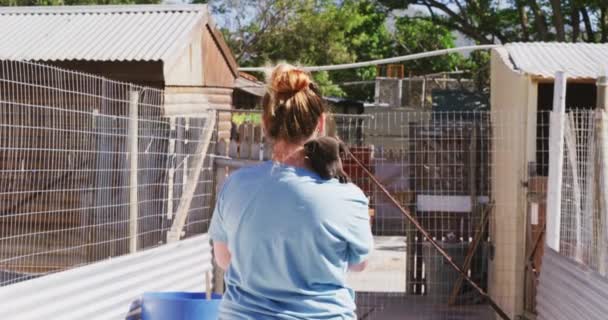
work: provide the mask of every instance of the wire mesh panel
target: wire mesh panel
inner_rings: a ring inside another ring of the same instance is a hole
[[[578,110],[568,112],[565,117],[564,126],[564,158],[562,172],[560,246],[560,253],[588,266],[598,272],[607,261],[601,261],[607,247],[606,236],[606,217],[602,217],[599,203],[601,198],[600,183],[601,166],[599,153],[599,114],[593,110]]]
[[[189,210],[190,214],[185,230],[188,235],[204,233],[208,225],[212,186],[209,161],[201,168],[195,168],[189,161],[202,144],[214,142],[204,141],[204,133],[214,129],[209,126],[205,117],[194,119],[164,117],[163,91],[124,83],[29,62],[0,61],[0,249],[0,286],[34,277],[160,245],[166,241],[166,231],[171,228],[185,182],[184,178],[196,170],[203,171]]]
[[[487,289],[488,261],[491,243],[488,231],[488,222],[495,210],[491,195],[492,142],[500,136],[492,133],[501,127],[495,124],[493,128],[490,112],[450,112],[397,110],[377,111],[362,125],[363,145],[372,149],[371,171],[406,210],[411,213],[452,258],[458,265],[462,266],[481,287]],[[492,314],[478,294],[460,278],[459,274],[448,265],[443,257],[404,216],[386,195],[368,181],[353,180],[363,188],[370,190],[370,213],[376,244],[368,269],[360,274],[349,274],[349,280],[357,292],[358,313],[361,318],[376,319],[448,319],[464,317],[471,319],[485,319]],[[350,137],[341,137],[349,142],[354,132],[350,130]]]
[[[352,153],[422,225],[458,265],[462,266],[471,278],[485,290],[489,290],[490,262],[494,263],[494,278],[505,278],[516,272],[511,254],[524,245],[520,230],[515,225],[516,198],[511,197],[519,192],[520,184],[502,186],[493,175],[497,172],[511,179],[519,174],[520,157],[514,151],[521,147],[524,124],[520,116],[512,113],[407,111],[403,109],[374,109],[373,113],[360,115],[334,114],[329,118],[327,134],[338,136],[347,143]],[[350,157],[343,161],[345,170],[370,199],[369,215],[375,241],[375,247],[365,272],[348,274],[347,281],[357,292],[356,301],[360,319],[488,319],[495,316],[484,299],[453,270],[446,260],[372,181],[362,168]],[[250,141],[264,140],[262,130],[255,130],[260,113],[240,111],[238,115],[233,115],[233,140],[218,143],[218,157],[228,157],[218,168],[233,165],[238,167],[271,157],[266,142],[256,149]],[[496,290],[499,302],[514,300],[513,293]],[[252,149],[264,151],[250,153]],[[493,192],[498,184],[500,191]]]

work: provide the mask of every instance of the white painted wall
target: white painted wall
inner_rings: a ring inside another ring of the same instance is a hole
[[[525,241],[526,190],[521,185],[527,178],[526,162],[528,145],[528,110],[531,82],[528,77],[512,70],[506,51],[502,48],[492,49],[491,64],[491,106],[493,114],[492,186],[495,208],[491,221],[491,235],[495,248],[494,257],[489,264],[489,293],[502,308],[513,318],[523,312]]]

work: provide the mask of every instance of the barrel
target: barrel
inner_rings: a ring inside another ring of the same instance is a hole
[[[205,293],[189,292],[152,292],[143,294],[142,309],[142,320],[191,320],[218,319],[219,310],[219,306],[221,299],[221,295],[212,294],[211,299],[207,301]]]

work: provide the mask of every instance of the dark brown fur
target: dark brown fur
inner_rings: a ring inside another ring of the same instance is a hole
[[[342,183],[348,183],[350,179],[343,169],[342,158],[346,156],[346,148],[345,144],[336,138],[330,137],[320,137],[309,141],[304,145],[305,153],[309,161],[311,167],[321,178],[326,179],[337,178]]]

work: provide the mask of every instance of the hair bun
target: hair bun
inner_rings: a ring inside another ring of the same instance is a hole
[[[303,70],[284,64],[276,67],[272,73],[270,80],[271,88],[275,93],[282,94],[293,94],[308,89],[312,82],[309,75]]]

